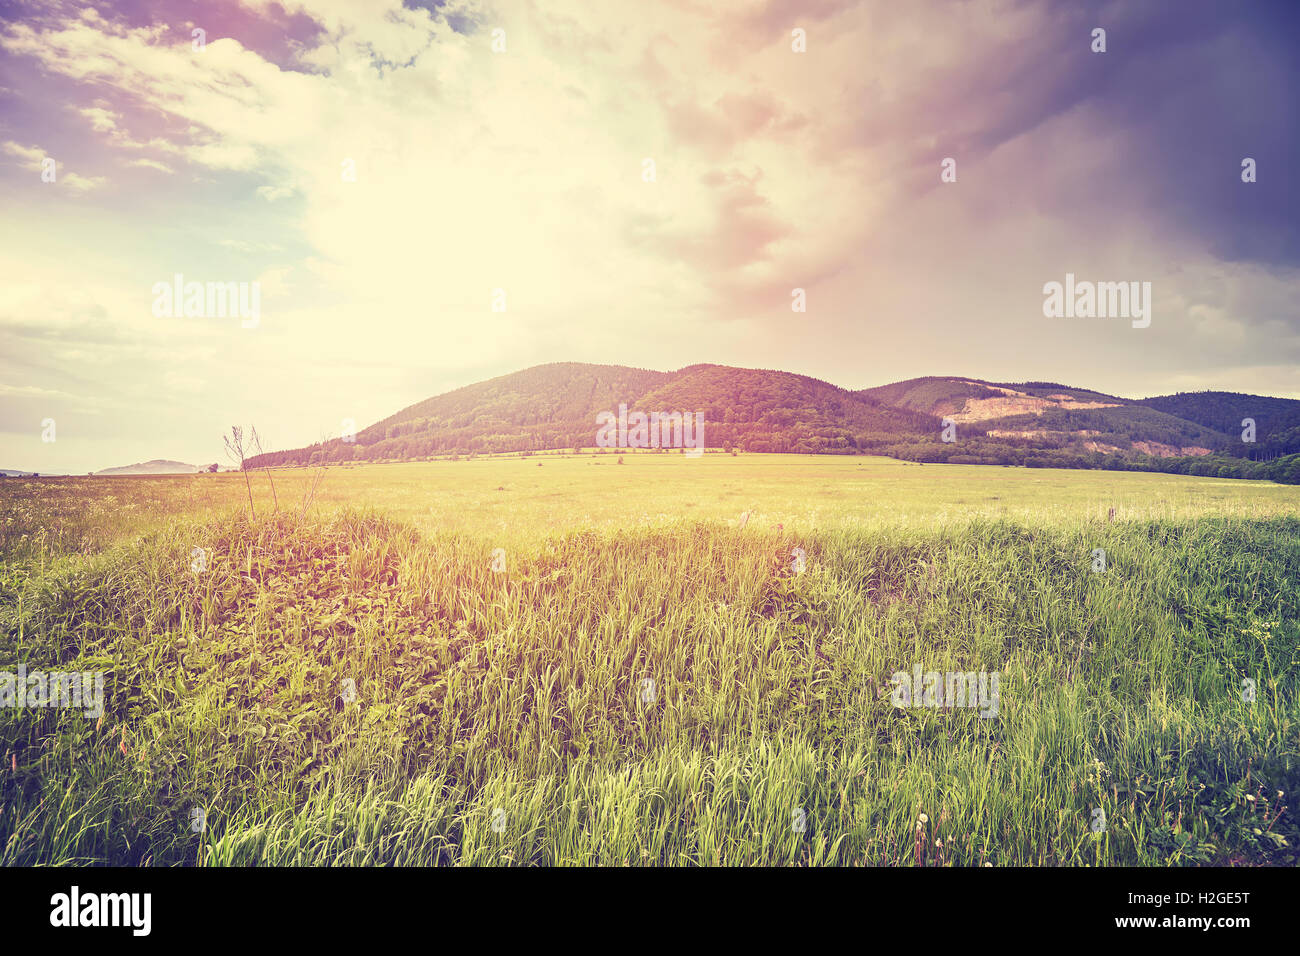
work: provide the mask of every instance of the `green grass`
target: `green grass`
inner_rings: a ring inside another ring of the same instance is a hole
[[[313,509],[298,511],[310,474],[276,472],[277,515],[265,476],[256,476],[257,520],[249,520],[243,477],[5,481],[0,487],[6,529],[0,543],[0,667],[106,671],[103,724],[69,711],[0,708],[0,864],[609,864],[1128,865],[1297,862],[1295,813],[1285,808],[1300,781],[1300,488],[1173,476],[902,464],[878,459],[732,456],[612,455],[378,465],[329,471]],[[889,676],[918,664],[925,670],[999,672],[999,716],[891,705]],[[205,810],[207,830],[191,832],[191,808]],[[1090,832],[1093,808],[1105,811],[1106,832]],[[206,570],[191,571],[193,548],[206,549]],[[1090,570],[1096,548],[1106,549],[1107,571]],[[506,571],[491,571],[493,549],[504,548]],[[1243,677],[1257,683],[1255,702],[1242,700]],[[792,549],[806,551],[806,569],[795,571]]]

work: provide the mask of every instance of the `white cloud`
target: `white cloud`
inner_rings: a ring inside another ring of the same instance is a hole
[[[129,161],[128,165],[136,167],[149,168],[170,174],[174,172],[172,168],[166,164],[156,160],[145,158],[140,158]]]
[[[92,127],[97,132],[114,132],[117,128],[117,115],[111,111],[101,107],[79,108],[79,114],[89,119]]]
[[[259,196],[270,202],[274,202],[280,199],[291,197],[294,193],[293,187],[284,186],[274,186],[266,185],[258,187],[256,191]]]
[[[64,171],[64,164],[55,160],[54,168],[55,174],[52,185],[60,185],[78,195],[104,186],[108,181],[104,176],[83,176],[79,174]],[[19,159],[18,165],[25,170],[44,174],[45,164],[51,157],[38,147],[26,147],[11,140],[0,145],[4,152]]]
[[[22,168],[29,171],[40,172],[43,167],[43,162],[47,155],[44,150],[34,146],[25,146],[13,141],[8,141],[0,145],[0,147],[6,154],[17,157],[21,160],[19,164]]]
[[[62,183],[64,187],[78,193],[84,193],[104,186],[108,181],[107,177],[98,176],[84,177],[76,173],[66,173],[59,176],[58,182]]]
[[[1238,348],[1242,366],[1253,335],[1233,331],[1246,310],[1204,297],[1166,264],[1211,265],[1194,239],[1164,236],[1142,206],[1141,183],[1121,164],[1126,132],[1094,105],[1016,127],[1031,91],[1005,85],[1050,51],[1056,15],[1047,6],[999,1],[920,6],[908,17],[879,17],[864,5],[823,0],[802,5],[668,2],[653,10],[582,0],[449,4],[433,14],[389,0],[285,3],[312,15],[325,33],[300,55],[307,72],[281,68],[231,35],[210,40],[201,56],[161,25],[131,28],[94,12],[0,32],[0,48],[80,84],[79,124],[89,141],[131,157],[128,165],[184,175],[147,183],[170,196],[167,210],[121,224],[129,241],[55,277],[7,320],[0,295],[0,327],[40,314],[73,287],[97,292],[77,315],[122,338],[100,351],[128,364],[133,387],[158,387],[170,355],[201,363],[208,382],[249,382],[249,400],[277,406],[285,442],[313,438],[312,414],[329,414],[353,381],[378,416],[427,395],[398,391],[392,366],[445,383],[474,370],[572,358],[667,368],[700,360],[801,367],[849,385],[961,368],[971,374],[1050,375],[1053,361],[1137,380],[1152,361],[1134,339],[1032,322],[1043,282],[1075,267],[1162,277],[1153,336],[1184,334],[1170,319],[1193,308],[1199,340]],[[175,270],[199,279],[264,281],[263,320],[255,331],[198,322],[151,323],[140,297]],[[1107,173],[1122,177],[1103,228],[1060,200],[1079,183]],[[86,218],[51,221],[67,251],[85,248]],[[938,190],[938,158],[958,154],[959,183]],[[2,149],[32,170],[44,153],[11,140]],[[788,295],[795,286],[809,289],[810,313],[793,317]],[[83,193],[107,182],[84,171],[60,179]],[[808,28],[808,54],[790,51],[791,26]],[[470,36],[446,29],[451,14],[480,24]],[[1192,347],[1185,340],[1156,338],[1180,362]],[[491,52],[491,28],[506,29],[507,53]],[[1007,126],[1003,141],[980,147],[983,131]],[[489,310],[495,288],[507,292],[507,312]],[[657,181],[642,182],[643,158],[655,160]],[[145,240],[156,233],[176,239],[161,252]],[[1032,345],[1033,367],[1006,345]],[[343,161],[355,163],[356,182],[343,180]],[[270,0],[244,3],[270,13]]]

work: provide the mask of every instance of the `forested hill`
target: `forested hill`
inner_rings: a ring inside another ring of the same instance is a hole
[[[599,412],[618,413],[620,404],[645,412],[702,413],[705,443],[710,447],[762,451],[821,453],[853,453],[876,442],[938,435],[938,421],[933,416],[893,407],[820,380],[785,372],[699,364],[668,373],[619,366],[558,363],[530,368],[424,400],[358,432],[353,444],[336,439],[306,448],[269,453],[250,460],[251,466],[309,463],[313,460],[404,459],[446,454],[494,453],[595,446]]]
[[[1300,400],[1271,397],[1223,391],[1201,391],[1142,399],[1141,404],[1237,437],[1246,430],[1249,422],[1253,422],[1256,433],[1256,447],[1250,450],[1248,457],[1262,459],[1300,452]]]
[[[1076,467],[1135,467],[1234,477],[1273,477],[1296,471],[1290,462],[1272,463],[1300,451],[1300,401],[1224,392],[1187,393],[1136,400],[1052,382],[998,383],[957,376],[919,378],[856,391],[795,373],[703,364],[666,372],[613,365],[555,363],[525,369],[425,399],[361,430],[351,442],[336,438],[311,446],[260,455],[246,463],[252,467],[588,448],[597,445],[598,415],[620,411],[698,413],[703,419],[705,446],[726,451],[854,454],[875,453],[919,461]],[[1244,440],[1242,418],[1256,421],[1255,442]]]

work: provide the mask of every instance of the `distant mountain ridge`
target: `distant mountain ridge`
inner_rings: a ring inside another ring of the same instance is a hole
[[[1055,447],[1076,446],[1088,452],[1152,454],[1158,457],[1203,456],[1231,446],[1228,433],[1160,409],[1155,400],[1134,401],[1089,390],[1043,382],[1021,383],[994,383],[971,379],[925,378],[863,391],[880,399],[953,419],[956,424],[975,427],[989,438],[1040,441]]]
[[[707,448],[753,452],[884,454],[916,460],[1104,467],[1107,459],[1230,457],[1242,459],[1270,458],[1300,452],[1300,401],[1232,393],[1191,393],[1134,400],[1051,382],[1000,383],[959,376],[924,377],[853,391],[812,377],[781,371],[701,364],[667,372],[613,365],[551,363],[486,380],[415,403],[358,432],[354,441],[335,439],[307,447],[267,453],[248,460],[251,467],[359,460],[404,460],[446,455],[492,454],[594,446],[598,414],[624,406],[644,412],[702,412]],[[1255,411],[1257,441],[1247,445],[1233,419]],[[944,419],[955,425],[955,441],[943,440]]]
[[[1249,429],[1249,423],[1253,423],[1259,454],[1264,457],[1300,449],[1300,401],[1241,393],[1218,391],[1200,391],[1143,399],[1141,404],[1232,436],[1238,436]]]
[[[154,475],[183,474],[192,474],[201,471],[197,466],[175,461],[157,459],[125,466],[113,467],[94,472],[94,476]]]
[[[596,415],[607,411],[617,413],[620,405],[646,412],[701,412],[705,422],[705,444],[710,447],[779,452],[855,452],[862,442],[938,433],[938,420],[932,416],[883,404],[871,398],[814,378],[781,371],[745,369],[703,364],[667,372],[608,365],[553,363],[494,378],[418,402],[358,432],[353,443],[337,439],[306,448],[268,453],[249,460],[250,466],[308,463],[312,460],[404,459],[451,453],[497,453],[594,446],[597,432]]]

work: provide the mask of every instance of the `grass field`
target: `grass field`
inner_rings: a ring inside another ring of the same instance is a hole
[[[312,471],[253,475],[254,519],[243,476],[11,479],[0,481],[0,669],[105,672],[103,720],[69,709],[0,707],[0,864],[742,864],[999,865],[1296,864],[1300,829],[1287,805],[1300,782],[1300,486],[1130,473],[907,464],[868,457],[625,455],[506,458],[329,468],[306,510]],[[915,670],[998,674],[997,716],[966,707],[895,707],[890,675]]]

